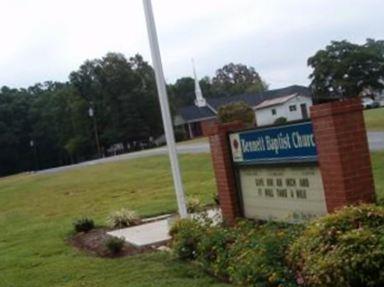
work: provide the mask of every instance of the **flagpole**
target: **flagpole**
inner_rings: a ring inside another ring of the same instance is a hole
[[[152,7],[151,0],[143,0],[144,9],[151,52],[151,55],[156,77],[156,82],[160,104],[163,123],[171,166],[174,185],[177,199],[179,214],[182,219],[188,216],[187,210],[185,202],[185,198],[182,181],[178,158],[177,155],[172,122],[170,114],[169,105],[161,59],[154,17]]]

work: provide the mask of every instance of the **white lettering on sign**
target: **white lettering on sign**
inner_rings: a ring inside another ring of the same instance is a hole
[[[288,150],[292,148],[292,146],[295,148],[312,147],[316,147],[313,134],[309,135],[307,134],[302,135],[298,131],[291,134],[284,134],[280,133],[275,137],[267,136],[259,137],[255,140],[249,141],[242,139],[241,142],[242,153],[255,152],[270,151],[274,151],[275,154],[279,154],[281,150]]]
[[[323,185],[320,173],[317,166],[310,166],[306,167],[294,166],[292,167],[243,167],[239,169],[244,213],[245,217],[254,219],[271,220],[293,222],[301,222],[305,220],[324,215],[327,213]]]
[[[313,134],[309,135],[302,135],[298,132],[293,132],[292,135],[293,146],[296,148],[309,147],[315,147],[314,135]]]

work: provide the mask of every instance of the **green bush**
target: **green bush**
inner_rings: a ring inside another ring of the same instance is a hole
[[[240,121],[244,123],[245,125],[249,127],[254,125],[255,123],[255,113],[252,108],[247,104],[244,102],[234,102],[236,103],[232,103],[219,107],[218,112],[218,117],[220,122],[223,123],[227,123],[235,121]]]
[[[239,285],[264,286],[294,286],[294,277],[292,272],[288,269],[284,263],[284,259],[287,246],[293,239],[300,229],[298,225],[271,224],[257,225],[250,221],[244,220],[240,222],[234,227],[229,227],[211,226],[208,224],[200,224],[196,221],[190,220],[183,220],[176,225],[172,230],[173,240],[173,248],[177,256],[181,259],[196,260],[204,269],[210,273]]]
[[[231,281],[239,285],[254,286],[296,286],[293,272],[288,268],[284,259],[286,250],[290,244],[301,230],[301,225],[294,225],[270,223],[254,226],[256,225],[244,222],[234,230],[238,236],[229,251],[228,273]]]
[[[109,250],[110,253],[114,254],[118,254],[122,249],[124,247],[125,241],[123,238],[111,237],[109,237],[104,243],[105,247]]]
[[[128,209],[123,208],[119,210],[111,213],[107,218],[107,225],[112,228],[122,228],[139,224],[141,222],[139,217],[136,212]]]
[[[76,219],[73,223],[74,228],[76,232],[87,232],[91,230],[95,227],[94,222],[92,219],[84,217],[85,218]]]
[[[227,271],[228,265],[228,254],[227,250],[235,239],[235,235],[231,231],[230,229],[222,228],[219,226],[215,226],[210,228],[207,228],[198,245],[198,260],[202,265],[204,269],[215,275],[219,277],[226,278],[228,277]]]
[[[291,245],[287,258],[294,269],[297,273],[299,282],[308,286],[338,286],[342,287],[357,286],[384,286],[384,207],[369,205],[360,205],[362,206],[347,207],[342,209],[336,213],[325,216],[311,223],[300,237]]]
[[[274,122],[274,124],[279,125],[279,124],[283,124],[287,123],[287,118],[285,117],[281,117],[277,118]]]
[[[203,226],[196,221],[188,219],[181,219],[175,223],[172,227],[169,234],[173,237],[172,242],[172,248],[177,257],[183,260],[193,260],[197,258],[197,245],[200,241],[204,230]]]

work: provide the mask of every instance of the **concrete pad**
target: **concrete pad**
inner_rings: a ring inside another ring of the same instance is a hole
[[[144,218],[143,222],[148,222],[141,225],[126,228],[112,231],[108,232],[109,235],[116,237],[123,238],[127,242],[138,247],[141,247],[158,244],[165,242],[171,239],[171,236],[169,235],[169,231],[173,223],[176,218],[169,214],[159,216],[145,219]],[[202,213],[192,214],[190,215],[192,219],[198,220],[205,217],[211,218],[214,224],[219,224],[222,219],[220,208],[208,210]]]
[[[170,235],[168,234],[170,229],[169,225],[168,220],[160,220],[158,221],[152,222],[136,226],[108,232],[108,234],[112,236],[124,238],[125,241],[138,247],[142,247],[150,245],[158,244],[167,241],[171,239]]]

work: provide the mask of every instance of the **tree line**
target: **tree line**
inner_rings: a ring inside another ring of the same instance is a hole
[[[78,162],[110,154],[114,148],[120,151],[134,150],[151,144],[152,140],[163,134],[162,123],[155,82],[154,72],[151,66],[138,54],[127,59],[124,55],[117,53],[109,53],[100,59],[87,60],[77,70],[70,73],[68,81],[39,83],[27,88],[16,89],[4,86],[0,89],[0,176],[30,170],[40,169]],[[338,100],[352,96],[365,95],[371,96],[384,89],[384,41],[369,39],[361,45],[343,41],[334,41],[308,59],[307,63],[313,70],[309,76],[311,89],[316,103]],[[241,64],[229,63],[216,71],[212,78],[204,77],[199,81],[205,97],[220,97],[268,90],[268,86],[254,68]],[[183,77],[166,86],[173,114],[180,107],[193,104],[194,98],[194,79],[190,77]]]
[[[19,172],[46,168],[74,163],[110,154],[115,146],[120,151],[134,150],[150,145],[153,140],[163,134],[163,130],[153,68],[138,54],[127,59],[124,55],[117,53],[109,53],[102,58],[85,61],[77,70],[70,73],[68,82],[46,82],[36,84],[30,87],[17,89],[4,86],[0,89],[0,176]],[[200,82],[204,95],[208,97],[229,96],[239,93],[264,90],[268,87],[253,67],[231,63],[218,70],[212,79],[205,77]],[[192,104],[194,99],[194,79],[190,77],[182,77],[173,84],[167,85],[172,111],[175,112],[179,107]]]

